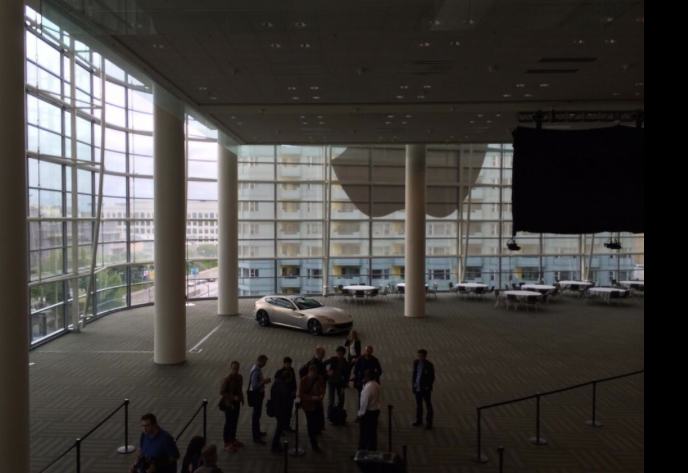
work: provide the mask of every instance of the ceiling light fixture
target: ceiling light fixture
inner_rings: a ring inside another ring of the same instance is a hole
[[[291,99],[294,100],[299,100],[299,97],[297,96],[292,96]]]
[[[413,117],[412,116],[411,114],[407,114],[406,113],[405,118],[409,119]]]
[[[295,86],[289,86],[288,85],[287,90],[292,91],[294,91],[298,88]]]
[[[307,42],[305,43],[300,43],[300,48],[305,49],[307,49],[311,47],[311,44]]]
[[[604,43],[608,45],[612,45],[616,44],[616,40],[613,38],[609,38],[611,39],[606,39],[605,38]]]
[[[312,99],[315,100],[319,100],[320,98],[320,96],[312,96]]]
[[[387,114],[387,118],[393,119],[394,117],[394,115],[393,114],[389,114],[388,116]]]
[[[452,46],[457,47],[461,46],[461,45],[460,41],[456,40],[453,40],[449,42],[449,45]]]
[[[400,88],[402,90],[408,90],[409,86],[407,85],[401,85]]]
[[[306,27],[308,25],[303,21],[295,21],[293,24],[294,27],[302,29]]]
[[[523,83],[519,83],[515,85],[517,89],[518,88],[524,88],[525,86],[525,84]]]
[[[426,48],[431,46],[431,42],[427,41],[422,41],[418,43],[418,46],[422,48]]]
[[[319,86],[315,85],[311,85],[309,88],[310,90],[315,91],[319,90]]]
[[[428,90],[432,88],[432,86],[428,84],[424,85],[423,84],[423,89]]]
[[[533,95],[529,93],[525,93],[523,96],[526,98],[529,98],[533,96]]]
[[[550,86],[550,84],[548,83],[540,83],[539,86],[541,88],[546,88]]]
[[[400,99],[404,99],[404,96],[402,95],[397,95],[396,98],[397,99],[402,100]]]
[[[506,98],[510,98],[511,96],[511,94],[508,94],[507,93],[503,94],[503,97]]]
[[[279,49],[281,48],[281,44],[276,42],[272,42],[274,43],[270,43],[270,47],[274,49]]]
[[[264,28],[269,28],[267,29],[274,27],[274,24],[270,21],[264,21],[259,24]]]
[[[205,86],[199,86],[198,89],[200,91],[206,91],[209,89]]]

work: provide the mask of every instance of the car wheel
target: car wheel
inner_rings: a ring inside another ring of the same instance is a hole
[[[263,327],[266,327],[270,325],[270,320],[268,315],[266,311],[262,310],[258,312],[256,316],[256,320],[257,320],[259,325]]]
[[[313,335],[321,335],[322,333],[322,327],[320,323],[316,320],[311,320],[308,324],[308,331]]]

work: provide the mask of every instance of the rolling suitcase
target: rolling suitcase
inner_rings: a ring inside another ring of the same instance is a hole
[[[405,444],[403,447],[403,457],[393,452],[392,451],[392,405],[388,405],[388,452],[381,451],[357,450],[354,455],[353,459],[362,473],[406,473],[406,457],[407,449]]]

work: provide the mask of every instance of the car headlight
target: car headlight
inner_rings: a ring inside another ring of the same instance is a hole
[[[318,319],[322,322],[328,324],[335,324],[335,321],[331,318],[323,316],[322,316]]]

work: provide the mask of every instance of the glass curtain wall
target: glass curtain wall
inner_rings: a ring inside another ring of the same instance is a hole
[[[117,309],[153,302],[155,274],[153,263],[153,104],[150,82],[132,75],[27,6],[26,15],[26,81],[29,257],[31,342],[38,343],[67,330],[78,319],[82,324]],[[239,146],[239,295],[256,296],[272,293],[332,293],[338,285],[361,283],[390,288],[404,279],[404,146],[297,146]],[[517,233],[516,239],[522,250],[511,253],[505,244],[512,236],[511,213],[512,147],[506,144],[427,145],[426,281],[443,291],[458,281],[480,281],[499,288],[523,282],[589,278],[604,286],[616,280],[644,278],[644,237],[631,234],[561,235]],[[187,297],[193,298],[217,297],[217,133],[189,115],[186,121],[187,185]],[[609,250],[604,243],[620,239],[622,250]]]

